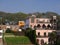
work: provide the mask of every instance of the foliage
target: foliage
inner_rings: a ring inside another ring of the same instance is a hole
[[[60,19],[60,17],[57,13],[51,12],[42,13],[38,12],[28,14],[20,12],[16,13],[12,13],[0,12],[0,17],[3,17],[3,21],[4,19],[3,23],[7,18],[7,20],[12,21],[25,20],[26,18],[27,17],[33,14],[37,16],[38,17],[45,17],[43,16],[47,17],[50,17],[54,15],[58,16]]]
[[[60,36],[58,34],[56,40],[57,38],[56,42],[56,45],[60,45]]]
[[[36,36],[35,32],[36,34],[35,30],[33,30],[30,28],[28,28],[25,33],[26,36],[29,37],[29,38],[33,44],[37,45],[36,40]]]
[[[16,22],[17,25],[17,22],[21,20],[25,20],[25,19],[33,14],[37,16],[38,17],[45,17],[52,18],[52,16],[57,16],[58,23],[57,26],[58,31],[60,28],[60,15],[54,12],[49,12],[43,13],[37,12],[28,14],[20,12],[14,13],[8,13],[0,11],[0,17],[3,17],[1,18],[0,19],[0,25],[1,23],[5,24],[7,22]],[[7,20],[7,21],[6,22],[6,20]]]
[[[7,27],[6,33],[12,33],[13,31],[8,28]]]
[[[16,13],[12,13],[0,12],[0,17],[2,17],[1,21],[2,19],[2,21],[0,22],[5,23],[7,19],[8,22],[13,21],[17,21],[17,22],[21,20],[25,20],[28,15],[29,14],[21,13],[23,12]]]
[[[44,45],[49,45],[46,43],[44,43]]]
[[[49,41],[51,45],[55,44],[54,45],[56,44],[56,39],[57,35],[55,31],[49,34]]]

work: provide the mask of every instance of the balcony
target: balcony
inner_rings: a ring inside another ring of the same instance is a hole
[[[50,30],[53,29],[53,26],[49,24],[46,26],[44,23],[43,25],[37,24],[37,26],[34,26],[34,29],[39,30],[44,30],[42,29],[46,30]]]
[[[48,36],[35,36],[38,38],[48,38]]]
[[[52,30],[54,28],[36,28],[36,30]]]

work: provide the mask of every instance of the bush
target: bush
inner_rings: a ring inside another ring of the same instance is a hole
[[[6,33],[12,33],[13,31],[8,28],[6,31]]]

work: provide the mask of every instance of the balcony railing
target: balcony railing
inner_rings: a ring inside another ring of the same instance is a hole
[[[50,36],[35,36],[39,38],[49,37]]]
[[[50,30],[54,28],[34,28],[37,30],[44,30],[42,29],[46,30]]]

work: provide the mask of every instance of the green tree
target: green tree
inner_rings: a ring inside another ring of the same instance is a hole
[[[55,45],[56,41],[56,39],[57,35],[55,31],[49,34],[49,39],[50,45]]]
[[[38,45],[36,41],[36,34],[35,30],[33,30],[30,28],[26,29],[26,32],[25,33],[28,38],[29,36],[29,38],[33,44]]]

